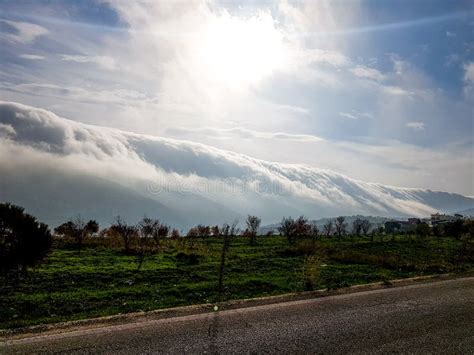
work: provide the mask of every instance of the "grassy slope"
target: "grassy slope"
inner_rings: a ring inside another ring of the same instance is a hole
[[[79,256],[77,250],[66,245],[57,246],[43,265],[29,274],[28,278],[13,286],[6,286],[5,280],[0,280],[0,328],[6,328],[100,316],[142,310],[146,310],[217,301],[216,286],[221,244],[221,239],[209,238],[191,246],[184,241],[167,241],[163,252],[146,258],[141,270],[137,273],[135,257],[124,255],[120,250],[96,246],[86,247]],[[316,251],[316,255],[322,255],[321,277],[316,283],[317,288],[331,288],[411,276],[474,269],[474,263],[452,264],[460,242],[450,238],[430,239],[418,242],[405,238],[372,242],[365,238],[341,241],[325,239],[317,244],[305,242],[290,248],[283,237],[260,237],[258,246],[250,247],[246,239],[233,238],[226,268],[225,280],[226,290],[223,299],[234,299],[286,293],[304,290],[303,274],[304,254]],[[193,263],[188,254],[196,254],[198,261]],[[176,258],[179,252],[185,253],[184,258]]]

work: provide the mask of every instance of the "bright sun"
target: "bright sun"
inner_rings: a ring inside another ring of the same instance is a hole
[[[286,63],[286,51],[281,33],[275,27],[271,17],[263,15],[246,19],[237,18],[226,15],[214,20],[207,29],[204,39],[204,43],[200,51],[202,63],[212,79],[234,89],[238,89],[258,82],[263,78],[271,74]]]

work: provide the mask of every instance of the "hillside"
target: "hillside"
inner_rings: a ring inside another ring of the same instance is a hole
[[[330,171],[310,166],[270,162],[192,142],[142,135],[106,128],[82,124],[59,117],[48,111],[12,103],[0,103],[0,110],[0,160],[3,176],[0,186],[0,200],[21,204],[41,219],[52,224],[79,213],[99,219],[103,223],[107,223],[118,213],[132,222],[144,214],[155,216],[182,229],[196,223],[221,223],[250,214],[260,215],[265,223],[277,222],[282,216],[303,214],[311,219],[341,215],[414,216],[426,216],[437,211],[449,213],[474,207],[474,199],[457,194],[420,189],[395,187],[361,181]]]

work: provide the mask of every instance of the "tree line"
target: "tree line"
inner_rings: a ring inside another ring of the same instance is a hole
[[[178,239],[183,237],[191,241],[197,238],[218,237],[224,239],[223,255],[225,260],[225,251],[228,246],[230,237],[239,235],[247,237],[250,245],[257,245],[261,222],[260,218],[249,214],[245,221],[245,229],[241,231],[237,229],[237,222],[230,224],[208,226],[200,224],[189,229],[183,236],[178,229],[173,228],[157,219],[144,216],[138,223],[132,224],[128,223],[120,216],[116,217],[109,227],[101,230],[97,221],[93,220],[86,221],[79,217],[74,218],[54,228],[54,236],[68,239],[73,241],[79,255],[87,238],[96,237],[112,238],[119,240],[125,254],[134,254],[137,259],[138,269],[140,269],[146,256],[153,253],[160,252],[164,239]],[[24,212],[24,208],[3,202],[0,206],[0,271],[4,274],[12,271],[17,274],[21,272],[26,272],[27,268],[38,264],[48,253],[52,245],[53,235],[46,224],[41,223],[34,217]],[[320,228],[303,216],[296,218],[290,217],[283,217],[277,229],[279,234],[287,239],[288,243],[292,246],[299,238],[306,237],[316,238],[333,236],[340,238],[348,235],[353,236],[364,236],[371,235],[374,241],[374,235],[382,233],[383,229],[375,228],[368,219],[360,218],[353,220],[350,227],[343,215],[327,222]],[[459,238],[467,233],[472,239],[474,221],[456,221],[440,227],[431,228],[423,223],[417,226],[415,233],[423,237],[431,234],[437,236],[447,235]]]
[[[157,219],[150,218],[146,216],[136,224],[128,224],[122,217],[117,216],[110,227],[103,230],[99,233],[99,226],[95,220],[84,221],[79,216],[62,224],[54,229],[55,235],[69,238],[75,241],[79,252],[80,253],[85,238],[95,235],[114,237],[119,238],[122,242],[125,253],[135,252],[144,253],[148,249],[152,248],[159,250],[161,241],[167,238],[175,239],[180,237],[195,238],[222,237],[225,226],[221,227],[217,225],[212,226],[200,224],[189,229],[183,236],[178,229],[173,228]],[[286,237],[290,245],[301,237],[311,237],[332,236],[342,237],[349,234],[348,224],[342,216],[327,222],[320,230],[316,224],[311,222],[304,215],[295,219],[291,217],[283,217],[277,229],[280,235]],[[257,238],[261,224],[261,219],[253,215],[248,215],[245,221],[246,228],[237,234],[247,237],[251,245],[257,245]],[[368,235],[372,225],[367,219],[356,218],[352,223],[352,234],[357,236]],[[274,234],[270,231],[267,235]]]

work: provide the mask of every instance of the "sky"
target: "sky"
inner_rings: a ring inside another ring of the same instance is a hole
[[[76,1],[5,1],[0,3],[0,100],[41,108],[74,121],[159,137],[191,141],[269,161],[302,164],[343,174],[355,179],[397,186],[416,187],[474,195],[474,1],[245,1]]]

